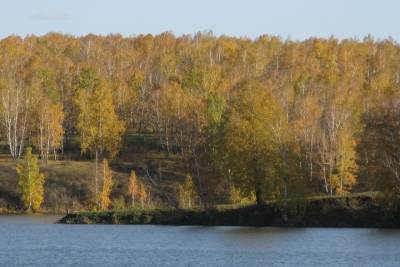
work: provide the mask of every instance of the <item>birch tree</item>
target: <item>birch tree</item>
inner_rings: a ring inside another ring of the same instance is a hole
[[[98,203],[98,166],[99,158],[103,156],[104,152],[108,152],[111,157],[116,155],[120,147],[122,135],[125,129],[122,121],[117,116],[114,107],[111,91],[105,82],[100,80],[92,70],[87,69],[82,72],[78,78],[78,86],[75,98],[75,102],[79,111],[76,127],[81,137],[81,142],[80,144],[82,153],[89,152],[95,155],[95,160],[95,202]]]
[[[34,211],[39,209],[43,201],[44,195],[44,189],[45,177],[40,171],[37,158],[36,156],[32,154],[32,150],[29,146],[26,150],[25,157],[17,166],[16,168],[18,176],[18,184],[20,188],[22,194],[22,198],[24,205],[28,211],[34,210]]]
[[[57,150],[59,150],[62,145],[64,133],[63,125],[64,115],[61,104],[59,103],[53,103],[49,98],[43,98],[40,102],[37,113],[38,119],[38,133],[36,137],[36,143],[40,151],[41,158],[46,164],[48,160],[50,153],[53,153],[54,160],[57,160]]]
[[[187,175],[185,180],[184,183],[179,186],[179,198],[180,206],[183,208],[192,208],[195,204],[197,200],[197,194],[193,180],[193,179],[191,175]]]
[[[27,61],[27,57],[24,51],[22,40],[16,37],[8,37],[0,43],[0,102],[0,118],[1,126],[6,137],[12,159],[18,159],[23,152],[24,144],[28,126],[30,102],[29,94],[29,90],[25,81],[24,72],[24,65]]]

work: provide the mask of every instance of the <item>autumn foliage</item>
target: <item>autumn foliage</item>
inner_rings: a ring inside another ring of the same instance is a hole
[[[6,144],[11,158],[21,158],[25,146],[34,146],[44,163],[51,159],[59,159],[67,139],[78,139],[82,157],[94,159],[96,163],[93,185],[93,201],[104,208],[110,205],[99,191],[109,193],[111,186],[102,187],[99,163],[104,157],[117,159],[128,134],[155,137],[157,149],[169,156],[177,156],[182,163],[181,173],[189,173],[196,190],[199,203],[212,203],[229,202],[231,192],[236,202],[255,198],[258,203],[271,199],[283,199],[325,194],[340,195],[362,190],[400,190],[400,162],[397,149],[400,145],[397,134],[400,84],[400,47],[393,39],[375,40],[369,36],[361,40],[356,39],[314,38],[298,41],[265,35],[252,39],[223,36],[217,37],[209,32],[178,36],[168,32],[158,35],[142,35],[126,38],[119,35],[76,37],[52,33],[41,37],[31,36],[24,38],[12,36],[0,40],[0,139]],[[129,183],[124,186],[133,206],[149,203],[151,188],[155,182],[149,183],[132,173]],[[185,206],[189,206],[186,183],[181,188]]]
[[[25,207],[28,211],[35,211],[39,209],[43,201],[44,195],[44,189],[45,177],[40,171],[38,163],[37,156],[32,154],[32,150],[29,146],[26,150],[24,159],[19,162],[16,168],[18,176],[18,183],[22,195],[22,199]]]
[[[190,175],[188,175],[183,183],[179,187],[179,201],[180,207],[185,208],[191,208],[197,205],[198,204],[198,200],[196,188],[194,184],[193,179]]]
[[[111,204],[110,195],[112,188],[113,184],[112,171],[109,166],[107,159],[103,159],[103,174],[102,185],[102,189],[99,194],[99,208],[103,210],[107,210]]]

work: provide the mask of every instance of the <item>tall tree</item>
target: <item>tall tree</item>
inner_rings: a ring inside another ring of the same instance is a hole
[[[41,159],[47,163],[50,153],[53,153],[54,159],[55,161],[57,158],[57,150],[61,148],[63,140],[64,132],[63,126],[64,114],[62,107],[60,103],[54,103],[47,98],[44,98],[40,101],[37,114],[38,118],[38,132],[36,138],[36,143],[40,151]]]
[[[225,161],[225,173],[228,177],[232,177],[232,182],[236,185],[244,189],[248,194],[255,193],[258,204],[262,204],[271,189],[271,185],[275,171],[274,167],[277,156],[278,147],[274,136],[274,132],[281,123],[283,112],[278,103],[272,96],[268,85],[264,85],[257,81],[244,81],[236,86],[234,90],[230,108],[227,111],[223,125],[224,144],[221,149],[226,153],[220,153],[222,156],[221,160]]]
[[[2,128],[6,136],[11,156],[15,159],[19,158],[23,152],[26,135],[28,131],[30,110],[32,101],[30,97],[29,82],[25,74],[26,67],[29,59],[27,53],[24,48],[23,42],[20,38],[14,37],[10,37],[3,40],[0,44],[0,60],[2,64],[0,64],[0,114]]]
[[[400,113],[399,106],[395,99],[381,101],[387,104],[372,108],[364,115],[363,120],[364,127],[361,136],[361,140],[357,148],[358,155],[360,163],[360,175],[365,177],[369,188],[372,190],[378,190],[395,193],[400,193],[400,122],[399,117]]]
[[[98,196],[98,162],[105,150],[109,153],[111,157],[116,155],[120,145],[122,135],[125,129],[122,121],[117,116],[114,107],[111,91],[105,82],[98,79],[96,74],[91,69],[85,69],[78,78],[78,85],[75,98],[75,102],[79,110],[76,127],[81,137],[81,152],[92,152],[95,156],[96,169],[95,172],[95,191],[96,203],[98,203],[97,194]]]

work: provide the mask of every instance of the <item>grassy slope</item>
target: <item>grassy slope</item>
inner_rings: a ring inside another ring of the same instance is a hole
[[[128,135],[125,139],[125,143],[118,157],[110,162],[114,177],[114,185],[111,198],[116,199],[122,196],[128,203],[129,199],[127,188],[129,174],[131,170],[135,170],[140,180],[150,187],[153,201],[158,205],[177,205],[177,185],[185,176],[185,169],[178,155],[167,156],[161,149],[154,137],[146,136]],[[65,159],[58,161],[51,161],[46,165],[40,165],[47,179],[44,205],[44,209],[50,211],[82,210],[90,207],[93,197],[94,175],[95,165],[92,159],[82,159],[76,140],[71,139],[66,146],[66,154],[61,157]],[[6,210],[17,210],[22,208],[15,169],[16,162],[7,155],[5,148],[0,155],[0,212]]]

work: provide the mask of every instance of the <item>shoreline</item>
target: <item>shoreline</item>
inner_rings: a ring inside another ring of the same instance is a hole
[[[143,210],[137,209],[133,210],[69,213],[57,222],[63,224],[141,224],[164,225],[192,225],[215,226],[246,226],[261,227],[265,226],[280,227],[333,227],[342,228],[346,227],[355,228],[400,228],[400,211],[395,204],[395,208],[385,206],[375,198],[370,196],[354,196],[348,197],[313,199],[302,201],[282,203],[278,202],[261,205],[254,205],[235,208],[189,209],[161,209]]]

